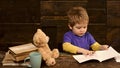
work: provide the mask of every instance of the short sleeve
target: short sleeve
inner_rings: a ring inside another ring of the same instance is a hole
[[[92,35],[88,32],[87,35],[88,33],[89,44],[91,45],[95,43],[96,41]]]
[[[71,38],[72,40],[71,35],[71,34],[67,32],[67,33],[64,34],[63,42],[70,42],[71,44]]]

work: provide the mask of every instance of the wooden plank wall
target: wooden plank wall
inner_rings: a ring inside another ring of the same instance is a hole
[[[34,33],[35,33],[37,28],[41,28],[50,38],[49,44],[51,49],[55,48],[59,48],[62,46],[58,46],[62,44],[63,35],[64,33],[69,30],[67,26],[67,20],[66,13],[68,10],[69,9],[74,6],[81,6],[87,9],[90,19],[89,23],[88,31],[93,34],[93,35],[98,42],[102,44],[109,43],[107,44],[112,44],[113,40],[114,42],[113,38],[115,39],[114,35],[115,36],[119,39],[120,26],[119,21],[120,1],[118,0],[0,0],[0,46],[2,50],[10,46],[31,42],[32,42],[32,38]]]
[[[101,44],[105,44],[106,43],[105,39],[106,41],[106,30],[107,32],[106,28],[107,30],[106,25],[107,20],[106,5],[106,1],[104,0],[88,0],[87,8],[90,19],[90,20],[89,24],[90,23],[88,30],[91,34],[92,32],[92,34],[96,40],[97,41]]]
[[[107,0],[107,42],[108,44],[113,46],[114,48],[120,52],[120,46],[119,48],[120,44],[120,1],[118,0]]]
[[[0,0],[0,49],[2,50],[7,49],[7,47],[16,45],[21,44],[32,42],[32,38],[33,34],[40,25],[40,5],[39,0]]]

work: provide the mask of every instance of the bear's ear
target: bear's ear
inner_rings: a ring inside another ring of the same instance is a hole
[[[37,29],[37,32],[42,32],[42,30],[41,29]]]
[[[48,44],[49,41],[49,36],[46,36],[46,40]]]

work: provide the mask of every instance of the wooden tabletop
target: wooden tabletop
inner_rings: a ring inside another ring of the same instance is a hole
[[[100,62],[96,60],[91,60],[83,63],[79,63],[71,56],[63,56],[59,57],[56,61],[57,61],[57,64],[51,67],[49,67],[42,65],[42,68],[120,68],[120,63],[117,62],[113,59],[108,60],[101,62]]]
[[[83,63],[79,63],[71,56],[73,55],[62,55],[64,54],[60,55],[60,57],[56,59],[56,63],[57,62],[54,66],[49,66],[51,67],[46,66],[44,62],[42,63],[41,68],[120,68],[120,63],[118,63],[113,59],[108,60],[101,62],[100,62],[96,60],[91,60]],[[2,64],[0,64],[0,68],[26,68],[28,67],[16,66],[17,67],[13,66],[15,67],[11,66],[2,66]]]

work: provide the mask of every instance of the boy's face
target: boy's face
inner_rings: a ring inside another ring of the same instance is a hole
[[[76,24],[72,27],[69,25],[68,24],[69,28],[73,31],[73,33],[79,36],[82,36],[86,33],[88,24],[81,23],[83,24]]]

